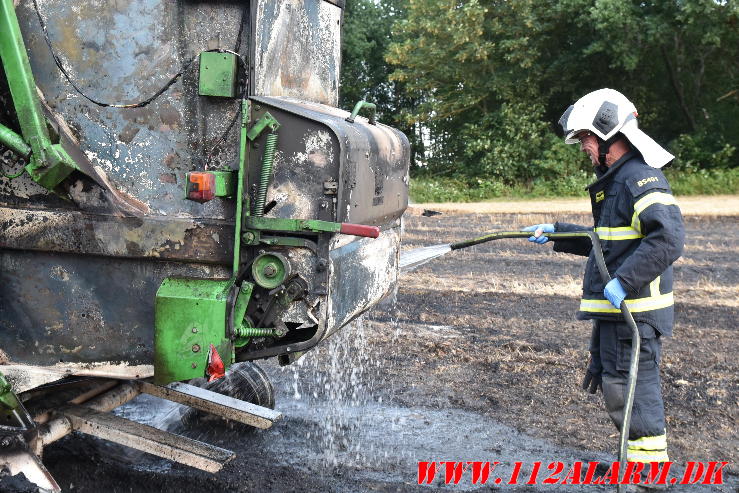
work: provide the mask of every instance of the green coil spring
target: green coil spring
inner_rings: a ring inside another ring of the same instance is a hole
[[[271,179],[273,163],[278,137],[277,133],[271,133],[267,135],[262,161],[260,183],[254,207],[254,215],[261,218],[264,214],[264,210],[268,185]]]
[[[236,337],[240,338],[249,337],[258,337],[271,336],[275,334],[275,329],[269,328],[257,328],[245,327],[241,327],[235,328],[235,333]]]

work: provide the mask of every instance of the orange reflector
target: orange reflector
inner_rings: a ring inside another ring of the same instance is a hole
[[[218,379],[225,376],[225,367],[223,362],[221,358],[214,345],[210,343],[210,347],[208,357],[208,365],[206,369],[206,372],[209,377],[208,381],[210,382]]]
[[[212,173],[206,172],[188,172],[187,191],[187,198],[194,201],[201,202],[209,201],[215,197],[215,190],[216,186],[215,181],[215,177]]]

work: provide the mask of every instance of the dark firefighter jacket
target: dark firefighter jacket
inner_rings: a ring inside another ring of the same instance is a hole
[[[627,293],[626,302],[636,322],[645,322],[665,336],[671,336],[674,314],[672,263],[680,257],[684,243],[684,229],[682,217],[665,176],[661,171],[647,165],[639,153],[630,152],[617,161],[588,188],[590,195],[595,228],[559,222],[555,224],[555,231],[594,230],[600,238],[607,267],[612,277],[617,277]],[[588,256],[583,285],[583,296],[578,314],[578,319],[623,320],[620,311],[607,300],[603,293],[605,284],[599,273],[589,239],[577,239],[555,240],[554,250]]]

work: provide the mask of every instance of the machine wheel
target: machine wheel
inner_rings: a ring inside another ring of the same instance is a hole
[[[241,362],[231,366],[224,377],[209,383],[203,379],[199,379],[190,383],[214,392],[272,409],[275,408],[274,389],[265,372],[256,364],[252,362]],[[201,437],[222,431],[232,430],[241,432],[254,429],[252,427],[211,415],[188,407],[181,417],[182,426],[189,431],[188,435],[194,434]]]

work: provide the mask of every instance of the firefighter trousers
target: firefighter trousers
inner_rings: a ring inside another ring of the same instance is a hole
[[[629,435],[629,449],[628,460],[636,462],[667,461],[664,405],[662,397],[659,369],[661,353],[661,345],[660,334],[651,325],[644,323],[637,323],[641,338],[638,375],[634,397]],[[593,330],[593,337],[591,341],[591,352],[599,354],[602,367],[602,388],[606,409],[615,426],[620,429],[624,412],[631,352],[631,330],[625,322],[616,322],[595,320]]]

